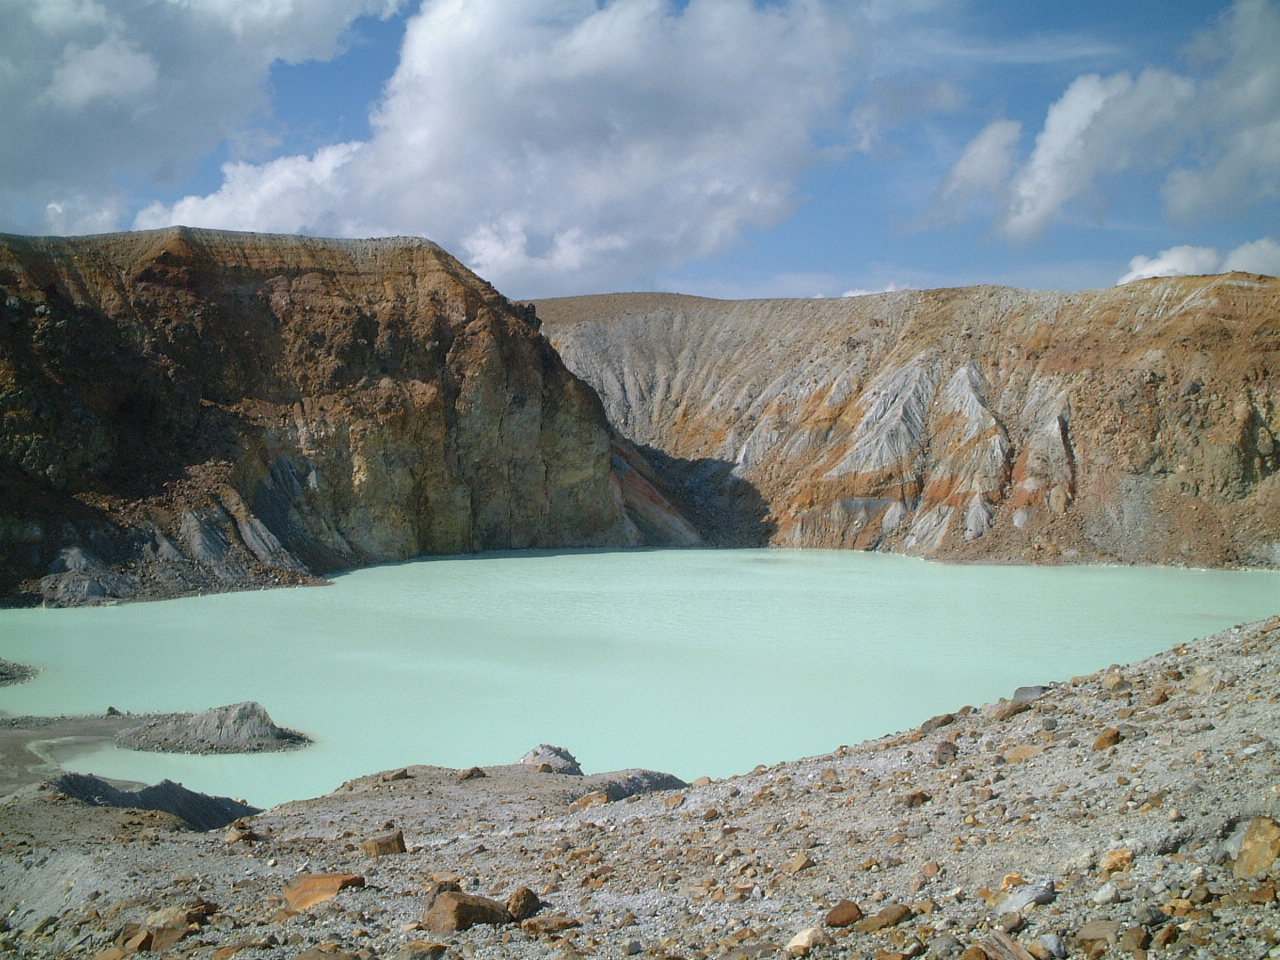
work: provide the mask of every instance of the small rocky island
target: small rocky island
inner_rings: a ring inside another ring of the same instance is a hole
[[[277,726],[260,703],[243,702],[215,708],[197,714],[183,713],[150,717],[140,724],[123,729],[116,737],[116,744],[124,748],[143,751],[193,754],[250,753],[295,749],[313,742],[305,734]]]
[[[134,954],[249,960],[378,960],[620,957],[753,960],[778,957],[983,960],[1257,958],[1280,955],[1280,804],[1276,734],[1280,703],[1280,616],[1190,643],[1132,665],[1022,688],[996,704],[957,707],[913,729],[818,756],[686,785],[668,775],[637,770],[584,776],[568,749],[542,744],[517,763],[457,770],[416,765],[364,776],[320,797],[241,816],[213,831],[195,829],[183,813],[105,805],[118,795],[88,780],[46,780],[0,801],[0,949],[7,957],[115,960]],[[162,783],[152,796],[182,796]]]

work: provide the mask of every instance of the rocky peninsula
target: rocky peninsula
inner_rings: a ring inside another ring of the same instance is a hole
[[[134,953],[244,960],[639,956],[657,958],[915,958],[1250,958],[1280,956],[1280,802],[1276,734],[1280,705],[1279,616],[1184,645],[1138,663],[1019,689],[995,704],[962,705],[913,729],[818,756],[688,785],[642,770],[582,777],[560,754],[541,749],[519,764],[460,770],[417,765],[360,778],[323,797],[288,803],[204,833],[172,814],[87,805],[48,780],[0,801],[0,950],[14,957],[120,958]]]

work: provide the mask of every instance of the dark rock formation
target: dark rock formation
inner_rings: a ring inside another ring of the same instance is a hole
[[[32,667],[11,661],[0,659],[0,687],[24,682],[34,677],[36,671]]]
[[[154,719],[122,731],[115,740],[118,746],[141,751],[201,754],[266,752],[294,749],[312,743],[311,739],[301,733],[277,726],[262,706],[254,701],[209,709],[199,714],[176,714]]]
[[[305,582],[331,571],[425,555],[533,547],[633,545],[642,542],[611,468],[611,436],[597,396],[563,366],[525,305],[513,305],[432,242],[410,239],[339,241],[173,228],[159,231],[75,238],[0,237],[0,594],[18,601],[73,604]]]
[[[1280,566],[1280,279],[1239,274],[1155,279],[1087,293],[1039,292],[993,287],[901,292],[833,300],[717,301],[654,293],[554,299],[537,304],[546,331],[570,368],[596,387],[616,429],[633,441],[713,543],[878,549],[963,560],[1116,560],[1204,565]]]
[[[68,773],[49,781],[50,788],[86,804],[112,807],[161,811],[178,817],[194,829],[203,831],[221,828],[240,818],[258,814],[260,810],[237,800],[225,797],[214,797],[188,790],[181,785],[168,780],[133,791],[118,789],[102,779],[91,775]]]

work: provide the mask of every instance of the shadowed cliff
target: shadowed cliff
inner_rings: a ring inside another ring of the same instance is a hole
[[[568,372],[538,330],[532,310],[514,306],[436,245],[422,240],[339,241],[174,228],[168,230],[78,238],[0,238],[0,591],[60,604],[300,582],[331,571],[425,555],[530,547],[627,546],[643,542],[611,465],[611,436],[593,389]],[[651,537],[661,526],[662,497],[655,492],[641,507]]]
[[[567,365],[598,389],[613,425],[644,450],[663,479],[691,504],[705,536],[714,542],[768,541],[778,545],[879,549],[964,560],[1115,560],[1203,565],[1280,565],[1280,279],[1239,274],[1159,279],[1078,294],[989,287],[903,292],[834,300],[718,301],[664,294],[625,294],[540,301],[537,310]]]

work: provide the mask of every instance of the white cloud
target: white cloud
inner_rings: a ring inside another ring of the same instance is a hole
[[[1269,275],[1280,276],[1280,242],[1269,236],[1240,246],[1231,251],[1224,259],[1222,269],[1226,271],[1236,270]]]
[[[44,94],[45,101],[59,109],[76,111],[98,100],[114,103],[128,103],[152,93],[160,73],[154,59],[120,36],[112,34],[95,47],[84,49],[73,43],[66,47]]]
[[[952,168],[942,187],[940,205],[954,216],[962,216],[967,208],[981,198],[1001,198],[1015,162],[1014,152],[1022,131],[1022,125],[1016,121],[1000,120],[991,123],[969,143]]]
[[[1184,245],[1161,251],[1154,257],[1139,255],[1130,260],[1129,271],[1117,281],[1117,285],[1137,280],[1164,276],[1205,275],[1238,270],[1247,272],[1280,276],[1280,243],[1268,236],[1235,248],[1223,257],[1216,248]]]
[[[0,0],[0,219],[5,229],[35,232],[118,228],[125,207],[120,182],[173,182],[185,175],[195,162],[270,108],[264,87],[273,63],[335,55],[342,35],[360,14],[386,12],[388,0],[154,0]]]
[[[721,249],[749,227],[775,224],[796,207],[795,178],[822,157],[815,138],[824,131],[839,133],[863,39],[854,4],[806,0],[761,5],[748,0],[691,0],[683,9],[665,0],[428,0],[407,26],[401,61],[372,120],[374,136],[335,164],[327,153],[228,168],[223,187],[208,197],[187,197],[168,209],[151,207],[137,220],[139,226],[170,222],[235,225],[245,229],[380,235],[405,233],[431,236],[513,296],[641,284],[665,267]]]
[[[966,208],[976,192],[995,197],[994,224],[996,232],[1019,242],[1035,239],[1082,200],[1096,196],[1114,176],[1128,172],[1167,171],[1163,195],[1169,214],[1182,219],[1236,214],[1252,203],[1280,198],[1280,28],[1280,5],[1271,0],[1240,0],[1196,43],[1203,60],[1212,53],[1209,71],[1199,79],[1162,69],[1146,69],[1135,78],[1128,73],[1079,75],[1049,109],[1030,155],[1021,162],[1014,156],[1010,120],[989,125],[967,146],[944,183],[937,206]],[[987,157],[995,162],[990,168],[981,164]]]
[[[894,281],[881,287],[873,289],[865,288],[858,288],[847,290],[841,294],[841,298],[850,298],[904,290],[917,289],[909,285],[900,285]]]
[[[1170,174],[1163,193],[1169,212],[1180,219],[1195,220],[1239,213],[1252,204],[1280,198],[1280,5],[1268,0],[1239,0],[1215,30],[1200,39],[1197,52],[1221,62],[1221,69],[1205,83],[1190,120],[1203,135],[1205,147],[1200,165],[1179,167]]]
[[[1091,190],[1098,180],[1136,166],[1148,166],[1167,160],[1171,149],[1170,130],[1182,107],[1195,92],[1191,81],[1162,70],[1146,70],[1134,81],[1126,72],[1104,78],[1095,74],[1078,77],[1050,109],[1031,155],[1012,178],[1005,208],[998,222],[999,230],[1015,240],[1028,240],[1039,236],[1058,212],[1071,201]]]

